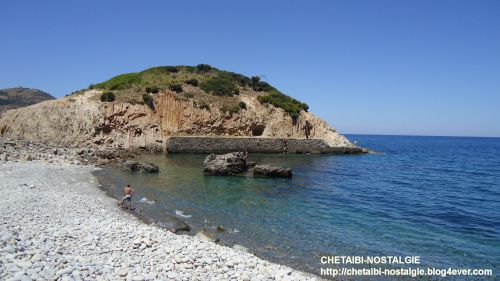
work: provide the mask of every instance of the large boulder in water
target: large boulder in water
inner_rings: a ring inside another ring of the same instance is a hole
[[[228,176],[237,174],[246,171],[248,168],[246,163],[247,157],[247,153],[241,152],[235,152],[219,155],[211,154],[207,156],[204,162],[204,169],[203,171],[205,175],[217,175]]]
[[[253,172],[254,176],[269,177],[292,177],[292,169],[290,168],[285,168],[264,164],[257,164],[254,169]]]
[[[159,167],[152,163],[145,163],[129,160],[128,160],[123,163],[123,168],[130,171],[134,172],[139,171],[137,172],[154,173],[158,173],[159,171]]]

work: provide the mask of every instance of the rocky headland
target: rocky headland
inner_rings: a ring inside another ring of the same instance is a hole
[[[157,172],[157,167],[148,163],[139,163],[129,159],[144,151],[169,151],[169,146],[178,152],[208,152],[239,151],[248,152],[293,153],[365,153],[366,151],[353,144],[324,121],[310,113],[306,104],[291,98],[257,77],[249,77],[217,69],[207,65],[192,67],[184,66],[152,68],[141,72],[124,74],[56,100],[47,100],[25,107],[7,110],[0,118],[0,187],[5,204],[0,205],[0,279],[13,280],[155,280],[160,279],[183,280],[313,280],[317,277],[264,261],[246,252],[245,248],[236,245],[233,250],[213,243],[215,239],[201,232],[196,237],[175,235],[167,231],[188,230],[189,226],[179,222],[152,221],[145,225],[138,218],[144,219],[139,212],[125,212],[117,208],[116,199],[105,196],[96,179],[90,174],[97,166],[118,163],[130,171]],[[256,176],[291,176],[291,170],[245,162],[245,169],[255,166]],[[232,165],[223,174],[231,175],[243,171]],[[205,170],[206,174],[220,174],[219,170]]]
[[[166,151],[169,138],[183,136],[240,137],[270,139],[310,140],[312,146],[325,146],[318,151],[328,152],[327,148],[335,148],[331,151],[343,153],[361,152],[360,148],[353,144],[324,121],[310,113],[307,105],[284,94],[266,82],[260,81],[259,77],[247,77],[243,75],[220,70],[206,65],[200,65],[195,67],[182,66],[153,68],[141,72],[124,74],[59,99],[46,101],[26,107],[7,111],[0,120],[0,134],[4,139],[15,140],[23,140],[63,147],[94,148],[99,149],[106,148],[134,150],[140,149]],[[303,152],[318,152],[314,148]],[[313,140],[320,140],[316,145]]]

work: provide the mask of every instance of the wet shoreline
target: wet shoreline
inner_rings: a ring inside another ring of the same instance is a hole
[[[309,267],[297,262],[291,262],[282,255],[274,253],[278,249],[274,246],[261,241],[260,247],[247,242],[244,237],[235,238],[235,235],[240,236],[239,230],[228,225],[217,225],[210,221],[205,220],[203,223],[193,221],[190,214],[184,214],[183,211],[172,208],[167,208],[167,211],[162,214],[154,210],[158,205],[164,203],[159,200],[155,200],[141,195],[136,191],[133,201],[134,210],[122,209],[133,215],[142,221],[147,224],[155,224],[172,232],[181,235],[195,236],[201,232],[205,235],[208,235],[219,244],[228,247],[240,247],[241,244],[251,253],[267,261],[284,265],[289,266],[295,269],[320,277],[317,269],[313,267]],[[127,184],[119,178],[110,175],[110,169],[121,169],[119,165],[111,164],[101,168],[101,170],[92,172],[99,182],[98,187],[106,193],[106,195],[120,201],[122,197],[122,188]],[[190,231],[185,231],[172,229],[171,225],[180,221],[190,226]],[[141,202],[141,199],[154,201],[153,205],[147,202]],[[249,177],[249,175],[240,175],[241,178]]]

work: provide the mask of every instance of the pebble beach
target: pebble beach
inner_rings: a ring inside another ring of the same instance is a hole
[[[98,180],[90,173],[98,168],[93,165],[78,165],[66,163],[48,163],[44,161],[9,161],[0,163],[0,191],[3,197],[0,206],[0,280],[319,280],[316,276],[263,260],[241,249],[230,248],[213,243],[196,236],[177,235],[155,225],[148,225],[118,207],[116,200],[107,196],[98,186]]]

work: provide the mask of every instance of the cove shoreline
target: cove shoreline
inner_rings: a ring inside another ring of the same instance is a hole
[[[264,255],[256,249],[248,245],[242,241],[235,241],[224,235],[227,234],[227,229],[232,229],[232,225],[224,225],[223,234],[217,233],[217,226],[205,227],[199,224],[186,221],[182,217],[175,214],[177,209],[167,208],[167,214],[155,212],[151,212],[151,206],[146,202],[140,202],[140,199],[146,198],[147,200],[151,199],[142,195],[138,195],[136,189],[136,195],[133,199],[134,210],[123,209],[121,210],[132,215],[148,225],[155,225],[171,232],[177,235],[195,237],[200,236],[211,243],[230,248],[244,249],[244,251],[269,262],[284,265],[313,276],[319,280],[324,280],[329,279],[328,276],[320,276],[317,268],[309,267],[303,264],[292,263],[287,260],[275,258],[272,254]],[[118,201],[122,199],[122,189],[128,183],[117,180],[106,174],[106,170],[114,165],[106,165],[100,170],[91,172],[95,176],[99,183],[98,188],[103,191],[106,195]],[[188,224],[190,228],[188,231],[176,230],[171,226],[175,225],[179,225],[179,222]],[[265,252],[270,253],[272,248],[267,248],[266,244],[260,243],[259,250],[266,249]],[[141,172],[130,172],[122,171],[125,173],[141,175]],[[117,164],[114,168],[122,170]],[[153,204],[163,204],[160,201]]]
[[[16,161],[0,162],[0,188],[7,201],[0,207],[1,213],[0,236],[7,246],[0,247],[2,264],[5,269],[0,278],[22,277],[27,280],[53,279],[92,280],[98,278],[106,280],[152,280],[168,278],[174,280],[226,280],[230,279],[251,280],[319,280],[317,276],[266,261],[250,254],[202,240],[198,237],[173,234],[155,225],[149,225],[117,207],[118,202],[98,188],[95,176],[91,172],[97,168],[92,165],[78,165],[66,163],[51,164],[44,161]],[[30,178],[22,177],[28,170],[31,174]],[[11,239],[19,241],[15,244],[10,244]],[[55,194],[59,194],[58,200],[53,200]]]

